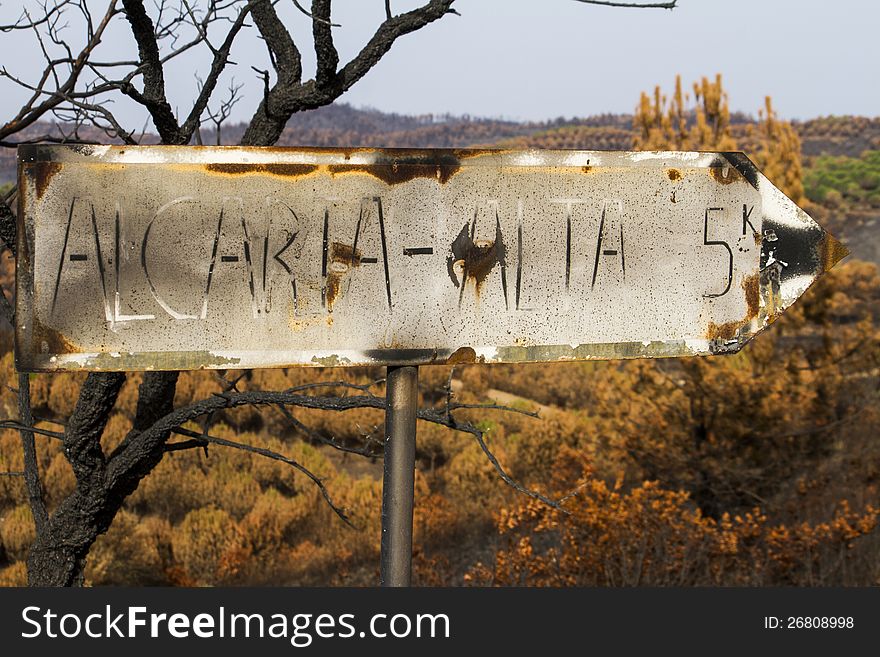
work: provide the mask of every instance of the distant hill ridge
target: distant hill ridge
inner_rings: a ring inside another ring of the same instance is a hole
[[[567,148],[609,150],[631,148],[632,116],[627,114],[607,114],[578,118],[559,118],[541,122],[519,122],[506,119],[433,114],[415,116],[357,108],[341,103],[293,115],[279,140],[279,146],[362,146],[424,148],[487,146],[499,146],[513,148]],[[794,123],[801,137],[804,155],[842,155],[857,156],[867,149],[880,149],[880,118],[852,117],[824,117]],[[37,123],[14,137],[19,141],[40,139],[48,135],[57,138],[70,133],[70,127],[49,123]],[[12,181],[15,175],[15,153],[10,147],[0,150],[0,182]],[[755,121],[748,115],[737,113],[731,116],[735,137],[747,142],[748,126]],[[244,133],[245,123],[223,126],[220,140],[224,144],[236,144]],[[84,127],[77,132],[80,140],[104,143],[110,141],[99,129]],[[205,144],[216,144],[216,132],[203,129],[200,141]],[[157,143],[157,136],[146,133],[141,143]]]

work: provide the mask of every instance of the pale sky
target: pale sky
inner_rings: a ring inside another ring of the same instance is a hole
[[[640,92],[660,84],[670,90],[678,72],[686,83],[721,72],[732,109],[755,114],[768,93],[783,118],[807,118],[831,114],[880,115],[880,38],[880,3],[870,0],[683,0],[675,11],[620,9],[592,6],[569,0],[460,0],[454,4],[462,16],[451,15],[399,40],[378,66],[341,99],[344,103],[409,114],[448,113],[527,120],[633,111]],[[384,16],[383,0],[336,0],[333,19],[343,26],[334,30],[342,63],[360,48]],[[245,120],[255,107],[262,86],[249,66],[267,67],[265,48],[251,29],[233,50],[235,80],[245,83],[246,96],[236,108],[234,119]],[[32,79],[40,64],[35,42],[25,34],[0,34],[0,61],[12,72]],[[194,67],[205,69],[205,54],[195,54],[180,61],[168,76],[172,102],[183,112],[194,88]],[[310,19],[297,12],[289,0],[279,0],[279,11],[293,29],[309,75],[312,68]],[[120,21],[98,49],[102,59],[133,58],[137,54],[124,21]],[[0,108],[4,121],[16,111],[23,95],[0,79]],[[0,19],[5,22],[31,2],[1,0]],[[130,128],[143,120],[140,110],[115,105]],[[391,5],[397,13],[421,4],[415,0],[394,0]],[[97,12],[106,2],[88,0]]]

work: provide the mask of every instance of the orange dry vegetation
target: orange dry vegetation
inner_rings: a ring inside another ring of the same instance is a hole
[[[497,411],[461,412],[483,426],[491,449],[515,479],[554,498],[564,497],[565,514],[522,496],[503,483],[473,439],[426,423],[419,426],[415,529],[417,584],[571,585],[694,584],[877,584],[880,580],[876,558],[880,448],[874,439],[880,422],[876,406],[878,343],[875,314],[880,294],[880,279],[875,266],[854,262],[833,271],[773,327],[737,356],[713,359],[508,366],[467,366],[456,370],[453,383],[459,401],[501,401],[524,409],[541,407],[541,419]],[[172,453],[147,477],[91,553],[86,580],[95,585],[374,584],[377,578],[382,461],[338,452],[297,431],[275,410],[246,408],[214,416],[210,433],[286,453],[324,479],[334,500],[349,512],[354,528],[339,521],[309,480],[284,464],[220,447]],[[0,583],[24,583],[26,551],[34,533],[20,477],[0,477]],[[295,410],[296,418],[320,434],[354,446],[382,439],[381,412],[358,409],[344,415]],[[366,383],[381,375],[381,370],[266,370],[249,372],[238,384],[240,389],[284,388],[321,378]],[[75,400],[81,375],[32,376],[35,415],[44,418],[66,418]],[[50,505],[54,507],[75,484],[57,439],[40,438],[37,451]],[[103,439],[106,451],[130,429],[139,374],[131,374]],[[216,374],[193,372],[180,377],[178,405],[221,390]],[[7,335],[0,366],[2,416],[15,418],[14,371]],[[423,404],[442,404],[448,367],[425,367],[421,376]],[[16,471],[22,468],[19,436],[7,429],[0,434],[0,471]]]
[[[854,555],[856,540],[875,532],[880,510],[869,505],[859,512],[852,511],[845,499],[827,521],[815,523],[774,524],[760,507],[732,515],[726,511],[717,518],[708,517],[692,505],[686,492],[665,490],[656,482],[647,482],[625,491],[595,478],[588,465],[578,462],[579,455],[572,453],[560,455],[571,463],[559,465],[582,469],[577,484],[578,495],[565,504],[567,515],[530,500],[500,513],[497,527],[503,543],[491,565],[477,564],[464,578],[472,584],[551,586],[742,586],[825,585],[842,580],[836,571],[842,563],[863,565],[867,555]]]

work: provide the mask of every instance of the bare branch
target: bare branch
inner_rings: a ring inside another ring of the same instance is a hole
[[[137,441],[142,432],[150,429],[156,421],[171,411],[173,407],[173,400],[179,373],[171,370],[171,372],[147,372],[138,390],[138,400],[132,429],[129,433],[110,455],[109,459],[113,461],[126,452],[132,444]],[[144,453],[147,461],[155,460],[156,464],[161,458],[161,452]],[[132,471],[141,471],[144,467],[144,461],[132,461],[130,467]],[[169,433],[165,432],[160,441],[156,448],[167,439]]]
[[[335,72],[338,61],[334,61],[335,49],[329,34],[329,26],[319,21],[313,23],[319,60],[319,74],[314,80],[301,84],[301,65],[298,53],[289,34],[278,19],[269,2],[265,1],[253,8],[254,19],[272,54],[277,56],[286,52],[282,47],[288,44],[297,55],[290,67],[279,61],[274,64],[279,77],[275,86],[267,90],[264,99],[253,116],[241,140],[242,145],[268,145],[276,142],[291,115],[296,112],[316,108],[331,103],[365,75],[390,49],[396,39],[419,29],[449,13],[457,13],[450,8],[455,0],[431,0],[426,5],[384,21],[358,55],[339,71]],[[283,77],[282,72],[287,69],[295,70],[296,76]]]
[[[444,16],[448,13],[454,13],[452,9],[453,0],[431,0],[428,4],[409,12],[388,19],[379,27],[374,35],[359,53],[340,72],[341,93],[346,91],[364,76],[390,49],[397,38],[415,31]]]
[[[219,107],[215,110],[207,106],[206,111],[209,120],[214,124],[215,138],[215,142],[218,147],[222,144],[221,133],[223,124],[231,115],[233,109],[240,100],[240,92],[243,87],[241,84],[236,85],[233,79],[228,88],[228,94],[225,100],[221,101]],[[196,132],[201,146],[201,135],[197,126]],[[200,89],[204,83],[199,80]]]
[[[164,442],[167,433],[191,420],[219,410],[247,405],[274,405],[283,404],[323,410],[343,411],[358,408],[368,407],[384,409],[385,403],[383,399],[364,396],[356,396],[339,398],[307,396],[281,392],[249,391],[238,393],[222,393],[177,409],[166,414],[130,441],[124,448],[115,452],[108,465],[108,476],[112,486],[119,479],[126,477],[131,469],[146,456],[155,452]]]
[[[333,84],[336,77],[339,56],[334,44],[330,19],[331,5],[331,0],[313,0],[312,5],[313,29],[314,46],[317,59],[315,83],[318,88],[326,88]]]
[[[68,423],[64,439],[64,449],[65,455],[72,466],[78,482],[83,483],[104,470],[105,458],[100,445],[100,438],[125,378],[125,374],[99,372],[89,374],[81,389],[77,403]]]
[[[469,422],[459,422],[450,413],[436,409],[420,409],[417,414],[418,419],[434,423],[461,432],[473,435],[481,449],[484,453],[501,479],[510,486],[519,492],[564,513],[570,513],[560,505],[560,501],[555,501],[536,491],[530,489],[515,480],[509,475],[489,448],[485,440],[485,435],[483,431]],[[491,406],[500,410],[515,411],[518,409]],[[472,408],[480,408],[480,405],[473,405]]]
[[[186,120],[181,128],[181,138],[188,143],[202,116],[215,89],[220,76],[227,67],[229,55],[234,41],[244,25],[251,8],[249,3],[245,8],[241,10],[227,33],[225,38],[219,49],[214,50],[214,56],[209,74],[201,86],[200,92]],[[231,100],[226,106],[227,112],[218,124],[218,141],[219,139],[219,124],[228,117],[228,113],[237,101],[237,93],[240,87],[233,89],[234,85],[230,86]]]
[[[313,19],[313,21],[322,23],[330,27],[341,27],[341,25],[332,23],[329,19],[329,10],[327,13],[326,17],[321,14],[316,14],[314,7],[311,13],[303,7],[297,0],[292,0],[293,3],[298,10],[305,15]]]
[[[64,102],[65,96],[73,93],[82,72],[86,67],[93,51],[98,46],[109,23],[118,12],[116,5],[117,0],[110,0],[103,16],[97,26],[92,25],[91,17],[85,8],[88,25],[89,40],[75,57],[71,54],[60,60],[49,59],[38,83],[33,88],[33,94],[25,103],[13,119],[0,126],[0,140],[31,125]],[[66,79],[62,82],[57,76],[56,66],[64,64],[68,65],[69,69]],[[51,76],[56,82],[56,88],[53,92],[44,89],[46,83]],[[0,72],[0,76],[17,81],[4,67]],[[54,33],[57,28],[57,24],[50,22],[50,33]],[[37,31],[38,41],[42,44],[42,40]],[[36,30],[38,21],[31,26]],[[79,5],[82,10],[85,3]],[[52,20],[58,20],[56,14]]]
[[[19,373],[19,382],[18,401],[20,420],[23,427],[20,431],[24,465],[24,475],[29,504],[37,532],[43,531],[48,521],[48,515],[42,485],[40,478],[36,452],[34,433],[32,429],[34,422],[31,409],[30,390],[30,375],[26,373]]]
[[[345,446],[333,437],[327,437],[309,427],[294,417],[284,405],[279,404],[274,406],[288,422],[291,426],[301,432],[313,441],[324,444],[344,453],[350,453],[362,456],[369,457],[378,456],[379,454],[368,447],[357,448]]]
[[[57,15],[61,13],[66,5],[71,4],[71,0],[62,0],[49,9],[39,18],[34,20],[25,9],[16,23],[10,24],[0,25],[0,32],[9,32],[17,30],[29,30],[53,21]]]
[[[94,139],[81,139],[76,136],[76,131],[72,134],[66,134],[58,125],[61,136],[57,135],[45,134],[30,138],[17,141],[0,141],[0,147],[9,148],[15,148],[21,145],[31,144],[52,143],[75,144],[98,144],[99,142]]]
[[[213,444],[232,448],[255,454],[290,465],[310,479],[318,488],[324,499],[338,517],[348,525],[354,527],[345,511],[334,503],[327,489],[322,480],[309,470],[294,460],[279,453],[271,450],[212,436],[178,427],[171,431],[194,439],[183,443],[171,443],[165,446],[165,451],[177,451],[182,449],[202,447],[207,444]]]
[[[273,4],[270,0],[254,0],[251,4],[251,11],[256,25],[269,50],[273,65],[278,77],[278,84],[285,86],[298,85],[302,79],[302,72],[301,55],[292,38],[275,11]]]
[[[147,13],[142,0],[122,0],[128,22],[138,47],[143,75],[143,94],[139,93],[130,85],[123,87],[122,91],[147,108],[164,143],[171,144],[180,143],[180,127],[166,96],[164,73],[154,24]]]
[[[127,469],[131,467],[131,461],[162,446],[164,442],[162,436],[203,415],[223,409],[249,405],[298,406],[308,408],[341,412],[357,408],[373,408],[385,410],[386,400],[374,396],[326,397],[271,391],[248,391],[237,393],[222,393],[170,412],[141,433],[123,450],[117,450],[108,466],[108,477],[111,483],[116,479],[126,476]],[[504,469],[486,444],[483,432],[471,423],[456,420],[448,408],[440,409],[421,409],[417,415],[419,419],[441,425],[454,430],[473,435],[503,481],[518,491],[564,512],[557,502],[516,482]],[[490,404],[484,406],[467,404],[468,408],[489,408],[506,411],[530,413],[517,409]]]
[[[65,112],[54,111],[63,118],[70,119],[62,123],[73,123],[75,130],[73,137],[65,135],[60,139],[55,140],[64,143],[83,143],[76,133],[76,129],[85,123],[89,123],[105,132],[112,139],[120,139],[124,144],[134,145],[138,143],[131,132],[122,127],[112,112],[104,104],[81,101],[66,95],[62,96],[72,109],[64,116]],[[101,119],[107,123],[102,124]],[[72,111],[73,116],[69,116]]]
[[[55,439],[60,441],[64,441],[64,434],[59,432],[44,429],[33,426],[27,426],[18,421],[10,420],[2,420],[0,423],[0,428],[7,429],[11,429],[21,431],[26,431],[28,430],[35,434]]]
[[[535,418],[540,418],[539,413],[535,411],[530,411],[502,405],[488,403],[482,404],[464,404],[453,402],[447,405],[447,411],[462,409],[502,410],[501,411],[520,414]]]
[[[302,395],[290,392],[253,391],[231,393],[226,392],[172,411],[168,401],[163,406],[168,412],[160,417],[155,401],[159,397],[170,398],[169,391],[177,373],[147,373],[159,378],[149,384],[165,392],[153,394],[141,390],[135,428],[108,459],[107,486],[111,490],[123,483],[131,484],[130,479],[134,470],[138,479],[151,469],[144,462],[160,461],[162,453],[205,446],[208,442],[238,448],[282,461],[300,469],[299,464],[270,450],[245,445],[182,428],[184,423],[219,410],[247,405],[270,405],[280,409],[292,424],[312,437],[335,448],[364,455],[377,456],[364,450],[349,449],[331,439],[324,438],[294,418],[285,407],[292,406],[340,412],[357,408],[385,409],[385,400],[372,394],[347,397],[333,397]],[[565,498],[556,501],[517,482],[505,470],[487,444],[484,432],[470,422],[458,421],[451,412],[458,409],[480,409],[519,413],[536,418],[537,413],[495,404],[457,404],[448,397],[444,408],[418,410],[418,419],[472,435],[502,480],[519,492],[566,513],[560,504]],[[322,494],[337,514],[347,522],[347,517],[334,505],[319,479],[304,471],[321,489]],[[169,432],[184,435],[193,439],[184,443],[166,443]],[[67,445],[69,429],[65,434],[35,428],[36,433],[64,439]],[[343,382],[328,382],[321,384],[309,384],[299,387],[338,386]],[[21,428],[18,423],[0,422],[0,427]],[[368,386],[348,384],[351,388],[362,389]]]
[[[646,9],[651,8],[672,9],[676,8],[677,0],[672,0],[665,2],[639,3],[618,2],[599,0],[573,0],[580,3],[619,8],[633,8]]]

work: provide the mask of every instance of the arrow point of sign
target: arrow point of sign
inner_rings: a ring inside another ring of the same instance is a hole
[[[824,238],[821,242],[821,251],[820,256],[823,263],[823,267],[824,271],[828,271],[838,263],[850,254],[849,249],[832,235],[826,231]]]
[[[764,311],[764,320],[758,331],[765,327],[802,296],[811,285],[850,253],[847,247],[823,228],[801,208],[755,169],[750,183],[761,193],[763,218],[762,224],[761,282]]]
[[[769,180],[744,153],[720,153],[721,163],[716,158],[710,166],[723,170],[724,165],[731,166],[760,196],[760,229],[751,221],[755,216],[749,207],[743,206],[743,232],[750,225],[760,237],[760,256],[759,275],[746,279],[743,286],[748,313],[739,331],[732,330],[736,323],[722,324],[710,323],[707,335],[711,337],[708,353],[732,353],[740,350],[745,344],[775,321],[782,313],[794,303],[823,275],[849,254],[849,250]],[[715,179],[722,184],[729,184],[729,177],[719,179],[716,174]]]

